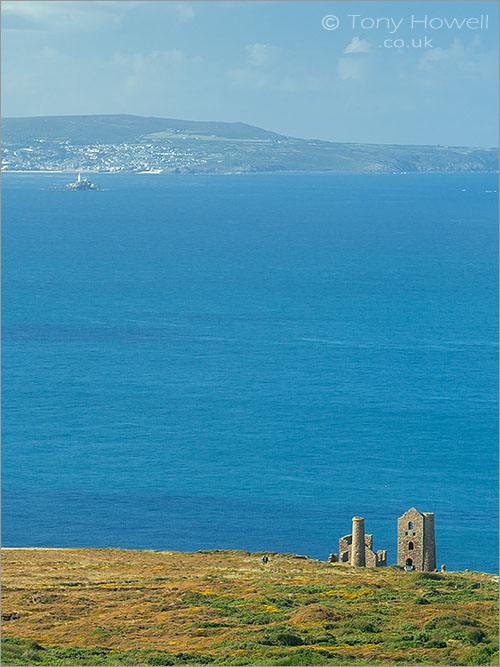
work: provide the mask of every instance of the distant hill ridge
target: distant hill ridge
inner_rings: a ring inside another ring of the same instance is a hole
[[[67,140],[73,143],[114,143],[140,140],[151,134],[168,131],[184,131],[195,134],[212,135],[228,139],[279,139],[282,135],[240,122],[214,122],[182,120],[166,118],[146,117],[134,115],[121,114],[113,115],[42,116],[38,117],[6,118],[2,119],[2,129],[5,139],[14,142],[38,139],[57,140]]]
[[[148,117],[122,114],[105,115],[46,116],[2,119],[3,154],[2,169],[6,171],[74,171],[188,173],[328,172],[333,173],[426,173],[498,172],[498,149],[449,146],[348,143],[296,138],[283,135],[240,122],[211,122]]]

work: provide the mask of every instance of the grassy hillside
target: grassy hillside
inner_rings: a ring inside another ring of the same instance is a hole
[[[262,554],[239,551],[220,551],[189,553],[103,549],[3,549],[3,661],[3,665],[201,665],[205,664],[258,665],[366,665],[370,664],[433,665],[498,665],[497,640],[497,576],[479,573],[406,573],[396,568],[357,569],[292,555],[271,554],[267,566],[261,562]]]
[[[40,138],[51,141],[63,140],[75,144],[89,144],[97,142],[113,143],[138,141],[151,135],[167,136],[177,133],[185,135],[216,136],[228,139],[278,139],[281,135],[256,127],[242,123],[191,121],[165,118],[146,117],[124,114],[110,115],[51,116],[16,118],[5,118],[1,121],[4,140],[16,143],[28,142]]]

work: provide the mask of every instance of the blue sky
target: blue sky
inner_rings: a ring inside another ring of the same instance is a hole
[[[464,1],[428,2],[393,1],[389,2],[289,2],[131,1],[7,0],[2,3],[2,112],[4,116],[121,113],[200,120],[242,121],[292,136],[338,141],[491,146],[498,142],[498,2]],[[334,31],[322,27],[322,18],[334,14],[340,24]],[[475,20],[488,15],[488,28]],[[468,18],[470,24],[456,25]]]

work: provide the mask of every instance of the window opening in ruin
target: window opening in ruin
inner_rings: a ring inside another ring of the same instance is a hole
[[[410,521],[408,524],[408,528],[411,529],[413,529],[413,522]]]
[[[409,559],[406,559],[406,565],[409,566],[413,565],[413,562],[411,558],[407,558]]]
[[[408,549],[411,550],[415,549],[414,548],[414,546],[413,542],[410,541],[408,545]]]

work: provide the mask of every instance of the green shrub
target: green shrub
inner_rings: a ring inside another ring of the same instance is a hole
[[[486,635],[480,630],[476,633],[470,631],[477,628],[478,623],[474,620],[464,616],[457,615],[453,616],[448,614],[434,617],[427,622],[425,626],[425,631],[440,631],[446,638],[463,640],[470,644],[476,644]],[[468,639],[469,635],[470,632],[470,639]]]
[[[189,625],[188,627],[193,628],[221,628],[234,627],[234,624],[224,622],[208,621],[203,622],[196,622]]]
[[[300,646],[304,644],[303,640],[300,636],[287,632],[274,632],[267,632],[260,640],[256,640],[261,644],[272,646]]]
[[[110,653],[105,649],[95,648],[70,648],[57,647],[51,650],[51,655],[57,659],[66,660],[86,660],[90,657],[98,657],[103,658]]]
[[[23,658],[28,664],[32,662],[37,662],[41,660],[37,651],[31,649],[27,649],[23,651],[22,656]]]
[[[207,664],[212,662],[211,658],[200,654],[192,653],[187,653],[181,652],[174,655],[175,660],[174,664],[193,665],[200,665]]]
[[[252,612],[248,613],[243,613],[240,615],[238,617],[239,622],[243,624],[254,625],[268,625],[285,618],[285,614],[272,613],[268,612]]]
[[[2,643],[18,645],[25,645],[27,644],[26,640],[16,637],[6,637],[2,638]]]
[[[303,641],[301,637],[290,633],[281,633],[276,636],[276,644],[284,646],[298,646],[303,645]]]
[[[415,624],[411,622],[407,622],[400,625],[399,628],[400,631],[413,631],[417,630],[417,626],[415,626]]]
[[[167,654],[159,654],[151,656],[147,659],[147,664],[156,666],[161,667],[172,665],[176,664],[175,663],[171,656]]]
[[[472,645],[476,645],[483,642],[486,637],[486,633],[479,628],[475,627],[471,627],[464,630],[463,634],[463,638],[464,638],[466,642]]]
[[[375,627],[373,623],[365,621],[360,621],[362,622],[357,623],[355,627],[360,631],[366,633],[374,633],[380,631]]]
[[[306,666],[326,665],[331,664],[330,660],[335,659],[340,660],[341,656],[338,654],[328,651],[311,649],[299,649],[293,653],[293,654],[274,663],[275,665]]]
[[[464,664],[469,666],[492,665],[497,665],[499,662],[493,662],[493,657],[490,653],[485,647],[470,649],[463,657],[464,659]]]
[[[327,634],[323,634],[325,635],[320,635],[314,638],[311,642],[311,643],[320,644],[334,644],[338,641],[336,639],[333,635]]]
[[[467,617],[458,615],[451,615],[448,614],[444,615],[438,615],[429,620],[425,626],[425,629],[454,628],[464,626],[477,626],[478,622],[475,619],[471,619]]]
[[[446,580],[444,576],[438,573],[432,572],[419,572],[413,575],[415,581],[441,581]]]
[[[425,647],[428,648],[446,648],[447,645],[445,641],[439,640],[431,640],[427,642],[426,641]]]

